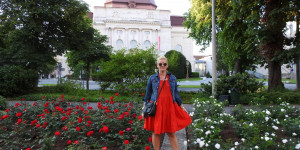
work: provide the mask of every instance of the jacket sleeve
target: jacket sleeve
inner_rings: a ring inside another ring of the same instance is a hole
[[[177,80],[175,77],[175,99],[179,107],[182,103],[182,100],[180,99],[178,90],[177,85]]]
[[[153,76],[150,76],[147,83],[146,92],[144,99],[143,98],[144,103],[145,103],[150,100],[152,93],[153,92],[151,78]]]

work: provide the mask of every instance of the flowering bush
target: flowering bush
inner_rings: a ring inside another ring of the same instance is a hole
[[[152,144],[148,139],[151,137],[151,133],[143,130],[143,120],[139,114],[141,114],[141,106],[137,102],[121,103],[117,104],[114,99],[119,97],[117,93],[109,99],[101,98],[97,105],[97,110],[87,105],[84,98],[80,99],[83,101],[76,106],[66,102],[63,95],[56,100],[48,101],[37,101],[30,105],[23,103],[16,103],[14,107],[7,108],[2,115],[0,121],[0,146],[5,149],[24,149],[28,148],[37,149],[117,149],[149,149]]]
[[[188,145],[193,149],[228,149],[232,150],[237,149],[300,149],[300,113],[299,109],[291,106],[287,103],[283,103],[278,106],[259,106],[251,107],[246,109],[240,105],[236,106],[232,114],[230,115],[224,112],[224,104],[223,104],[212,98],[208,99],[196,99],[194,102],[195,111],[190,115],[193,115],[193,121],[192,125],[193,129],[193,136]]]

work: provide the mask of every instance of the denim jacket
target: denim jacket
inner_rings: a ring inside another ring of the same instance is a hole
[[[158,93],[160,89],[159,88],[160,79],[158,75],[158,73],[157,73],[150,76],[147,83],[147,87],[145,97],[143,100],[145,102],[149,101],[150,99],[153,103],[154,102],[157,100]],[[169,80],[164,81],[167,82],[169,82],[173,99],[173,104],[176,101],[179,106],[183,103],[182,102],[179,96],[178,90],[177,87],[177,81],[175,76],[170,73],[167,73],[168,76],[169,74]]]

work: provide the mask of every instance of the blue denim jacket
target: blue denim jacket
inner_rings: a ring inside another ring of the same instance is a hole
[[[160,79],[158,75],[158,73],[157,73],[150,76],[147,83],[147,87],[145,97],[143,100],[145,102],[149,101],[150,99],[153,103],[154,102],[157,100],[157,96],[160,89],[159,88]],[[175,76],[170,73],[166,73],[169,75],[169,80],[164,81],[167,82],[169,82],[173,99],[173,104],[176,101],[179,106],[183,103],[182,102],[179,96],[178,90],[177,87],[177,81]]]

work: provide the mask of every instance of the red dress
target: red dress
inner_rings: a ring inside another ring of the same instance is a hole
[[[178,131],[184,128],[190,124],[192,120],[188,113],[186,113],[182,108],[181,109],[175,101],[173,104],[173,100],[171,91],[170,86],[168,80],[166,80],[161,92],[157,101],[157,108],[155,117],[149,117],[145,118],[144,128],[147,130],[154,131],[155,134],[161,134],[166,132],[170,132],[170,133]],[[164,80],[160,80],[160,84],[159,89],[160,90]],[[169,75],[168,78],[169,80]]]

